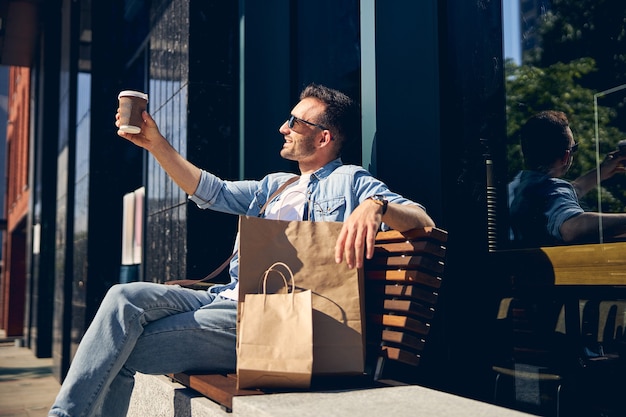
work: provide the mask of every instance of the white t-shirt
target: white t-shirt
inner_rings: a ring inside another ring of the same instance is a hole
[[[266,211],[265,216],[266,219],[284,220],[291,221],[303,220],[303,213],[307,199],[307,189],[310,178],[310,174],[306,174],[301,176],[299,180],[288,186],[281,194],[281,199],[268,210]]]
[[[268,219],[294,221],[302,220],[306,204],[307,200],[307,189],[310,179],[310,174],[306,174],[301,176],[299,180],[288,186],[281,194],[281,199],[268,210],[265,213],[265,218]],[[238,300],[238,282],[234,288],[225,290],[219,293],[222,297],[234,300]]]

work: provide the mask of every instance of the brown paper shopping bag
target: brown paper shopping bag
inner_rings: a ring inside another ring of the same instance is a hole
[[[239,271],[239,300],[245,303],[249,294],[259,293],[258,278],[272,264],[279,261],[288,264],[292,270],[298,287],[312,290],[313,314],[313,375],[354,375],[363,373],[365,356],[363,306],[363,280],[362,269],[349,269],[345,263],[335,264],[334,249],[342,224],[337,222],[316,222],[271,220],[254,217],[240,216]]]
[[[292,274],[287,264],[278,262],[270,266],[265,272],[262,279],[262,290],[260,294],[248,294],[242,310],[237,351],[237,365],[238,389],[251,388],[308,388],[311,382],[313,355],[313,335],[311,290],[297,291]],[[270,294],[266,291],[270,275],[278,275],[282,278],[279,282],[286,288],[291,287],[291,292]],[[288,273],[290,284],[281,269]]]

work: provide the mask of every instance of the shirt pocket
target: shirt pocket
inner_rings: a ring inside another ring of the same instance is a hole
[[[320,201],[315,201],[313,204],[314,219],[320,221],[343,221],[346,208],[346,200],[344,196],[334,198]]]

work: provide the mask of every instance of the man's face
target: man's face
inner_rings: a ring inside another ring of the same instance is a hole
[[[317,124],[319,117],[323,112],[325,108],[324,104],[313,98],[305,98],[296,105],[292,110],[291,115],[295,116],[293,123],[293,127],[289,127],[289,120],[285,121],[278,131],[283,134],[285,142],[280,152],[281,156],[286,159],[300,162],[314,157],[317,151],[316,140],[323,136],[323,128],[309,124],[303,121]]]

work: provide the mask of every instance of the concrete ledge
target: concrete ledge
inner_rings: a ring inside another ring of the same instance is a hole
[[[189,389],[165,376],[151,376],[137,373],[135,379],[135,385],[127,417],[233,417],[233,414],[226,412],[216,403],[190,389]]]
[[[138,374],[129,412],[127,417],[316,417],[322,416],[327,417],[378,417],[383,416],[406,417],[424,416],[433,417],[529,417],[532,415],[415,385],[344,391],[275,394],[234,397],[232,414],[227,412],[214,402],[175,382],[164,376],[150,376]]]
[[[278,417],[301,417],[338,416],[378,417],[383,416],[406,417],[424,416],[433,417],[519,417],[532,415],[485,403],[415,385],[336,392],[279,394],[251,397],[233,397],[233,416]]]

